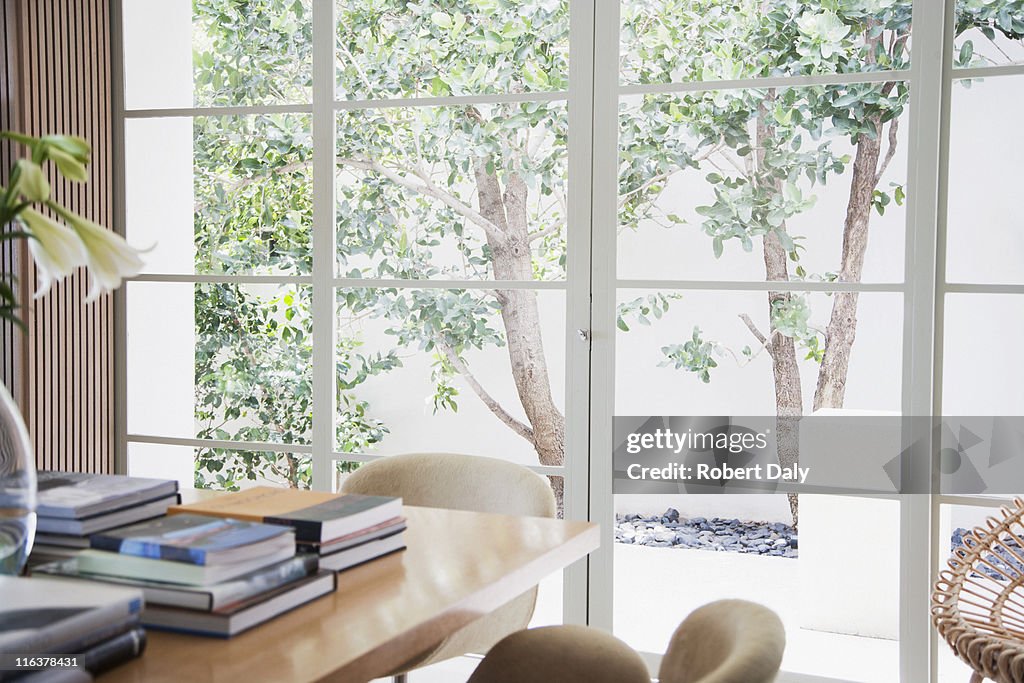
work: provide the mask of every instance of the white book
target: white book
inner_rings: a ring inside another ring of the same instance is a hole
[[[141,612],[144,603],[142,591],[136,589],[95,584],[83,584],[41,577],[24,578],[0,576],[0,652],[13,654],[44,653],[65,653],[60,647],[78,642],[114,623],[122,622]]]

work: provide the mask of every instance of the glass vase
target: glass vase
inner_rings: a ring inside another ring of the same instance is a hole
[[[0,574],[13,575],[21,574],[33,544],[36,525],[36,498],[37,488],[33,454],[27,430],[17,405],[5,387],[0,383]]]

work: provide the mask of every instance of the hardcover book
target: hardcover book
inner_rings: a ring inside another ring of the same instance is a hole
[[[41,517],[54,517],[79,519],[170,496],[178,491],[177,481],[104,474],[76,473],[53,471],[41,471],[37,473],[38,496],[37,514]]]
[[[167,511],[169,515],[186,513],[239,519],[260,522],[267,516],[274,516],[321,503],[336,497],[335,494],[294,489],[258,486],[243,491],[230,493],[194,503],[174,506]]]
[[[0,653],[17,654],[32,653],[43,654],[52,653],[67,654],[66,646],[80,647],[94,634],[103,632],[116,624],[126,623],[139,614],[143,605],[143,592],[133,588],[98,585],[85,585],[49,578],[23,578],[0,576]]]
[[[40,515],[37,519],[37,529],[43,533],[50,534],[83,536],[105,530],[164,515],[169,507],[178,503],[179,499],[177,493],[170,496],[132,506],[81,518],[47,517]]]
[[[182,562],[147,558],[93,549],[82,550],[75,558],[79,571],[86,573],[196,586],[205,586],[233,579],[295,556],[295,549],[293,541],[288,547],[255,559],[228,564],[198,565]]]
[[[201,565],[227,564],[251,560],[294,545],[294,537],[287,529],[277,526],[226,518],[215,519],[202,515],[182,514],[157,519],[96,534],[90,537],[91,548],[129,555]]]
[[[385,522],[401,515],[402,509],[402,502],[400,498],[343,493],[319,504],[272,516],[268,515],[263,519],[268,523],[292,526],[296,533],[296,539],[301,542],[318,542],[323,543]]]
[[[307,543],[323,543],[385,522],[401,515],[402,503],[400,498],[351,494],[336,494],[270,487],[255,487],[241,492],[228,494],[197,503],[174,506],[168,510],[168,514],[188,513],[266,522],[295,527],[297,541]]]
[[[80,571],[77,562],[73,559],[45,564],[34,568],[33,573],[71,580],[84,581],[96,581],[134,587],[143,590],[147,606],[162,605],[205,611],[224,608],[300,580],[317,572],[319,559],[316,555],[302,554],[293,558],[244,575],[237,578],[208,586],[191,586],[91,574]]]
[[[403,531],[408,527],[404,518],[398,517],[374,526],[321,543],[317,542],[297,541],[297,546],[300,552],[310,552],[325,556],[373,540],[390,536]]]
[[[142,617],[143,624],[150,627],[199,635],[230,637],[242,632],[318,598],[334,592],[336,588],[336,574],[329,571],[322,571],[317,574],[280,589],[226,609],[203,612],[155,605],[147,607]]]
[[[403,532],[397,532],[390,535],[372,540],[331,554],[322,556],[320,560],[320,568],[336,571],[342,571],[406,548],[405,538]]]

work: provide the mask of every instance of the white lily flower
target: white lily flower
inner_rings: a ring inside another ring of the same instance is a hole
[[[33,238],[28,240],[28,245],[37,269],[38,285],[34,298],[38,298],[46,294],[54,281],[67,276],[78,267],[86,264],[86,248],[79,236],[75,231],[30,208],[26,208],[19,217]]]
[[[95,300],[102,294],[120,287],[123,278],[138,275],[144,264],[139,255],[140,251],[131,246],[119,235],[93,222],[68,212],[62,215],[76,232],[85,246],[86,260],[91,276],[91,287],[85,300],[87,304]]]
[[[49,147],[47,153],[48,157],[56,164],[61,174],[70,180],[81,182],[88,180],[88,173],[84,165],[79,159],[63,150],[53,147]]]
[[[47,200],[50,194],[50,186],[40,166],[29,159],[21,159],[16,162],[15,168],[18,175],[18,180],[14,189],[19,192],[27,199],[34,202],[39,202]]]

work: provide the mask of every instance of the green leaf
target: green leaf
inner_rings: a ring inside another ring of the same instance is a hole
[[[961,47],[959,54],[959,64],[962,66],[968,66],[970,63],[973,56],[973,42],[970,40],[966,40]]]
[[[713,238],[713,250],[715,258],[719,258],[723,255],[724,249],[724,238],[720,235],[718,235]]]
[[[445,29],[451,29],[453,26],[452,18],[446,13],[442,12],[435,12],[431,15],[431,19],[434,24]]]
[[[629,332],[630,330],[629,326],[626,323],[621,317],[618,316],[616,326],[621,330],[625,332]]]

